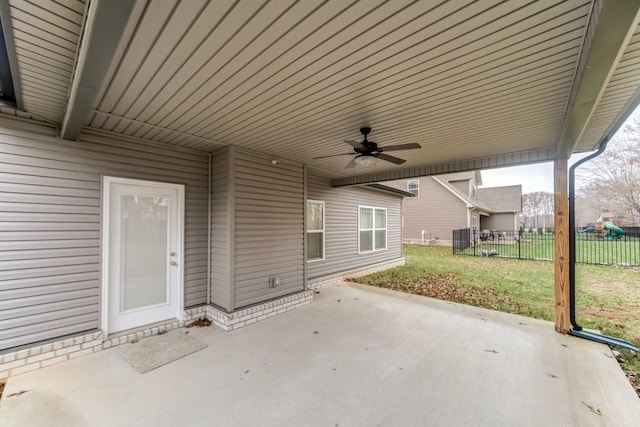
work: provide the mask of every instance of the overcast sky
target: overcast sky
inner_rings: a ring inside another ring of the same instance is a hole
[[[482,170],[482,187],[491,187],[521,184],[523,194],[539,191],[545,191],[553,193],[553,162],[546,162],[546,163],[486,170]],[[590,154],[591,153],[583,153],[581,154],[572,156],[569,162],[570,166],[578,160]],[[640,116],[640,106],[629,117]]]

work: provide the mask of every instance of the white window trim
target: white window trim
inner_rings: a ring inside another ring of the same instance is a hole
[[[365,254],[382,251],[386,251],[388,246],[388,212],[387,208],[363,205],[358,205],[358,254]],[[360,229],[360,215],[363,208],[373,210],[373,223],[372,221],[373,228],[369,229]],[[360,231],[372,231],[372,250],[361,251],[360,238]],[[385,230],[385,244],[384,248],[376,249],[375,232],[377,230]],[[375,223],[375,218],[376,210],[385,210],[385,224],[384,228],[376,228]]]
[[[326,209],[325,202],[320,200],[306,199],[305,209],[307,204],[311,202],[312,203],[318,203],[322,205],[322,210],[323,214],[322,221],[322,230],[308,230],[308,223],[306,233],[322,233],[322,256],[318,258],[306,259],[307,262],[311,263],[325,260],[326,247],[325,243],[326,239],[326,235],[325,231],[326,227]],[[307,212],[304,213],[307,215]]]
[[[419,198],[420,188],[420,180],[408,180],[407,183],[407,191],[412,193],[414,196],[415,198]],[[410,184],[412,183],[416,183],[417,185],[417,187],[412,191],[412,189],[410,189]],[[417,193],[413,193],[414,190]]]

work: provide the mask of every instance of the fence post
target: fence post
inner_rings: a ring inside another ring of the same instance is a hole
[[[473,253],[475,257],[476,255],[476,248],[477,244],[476,237],[476,230],[474,226],[473,231]]]
[[[523,231],[522,227],[520,227],[518,231],[518,259],[521,259],[521,243]]]

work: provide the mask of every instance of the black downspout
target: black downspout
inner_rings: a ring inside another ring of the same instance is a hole
[[[578,167],[584,163],[602,154],[606,148],[609,139],[604,139],[599,146],[598,150],[590,155],[580,160],[570,167],[569,172],[569,273],[570,295],[570,322],[574,330],[581,331],[582,327],[576,322],[575,297],[575,284],[576,248],[576,235],[575,212],[575,172]]]
[[[575,172],[578,167],[584,163],[602,154],[606,148],[609,139],[605,138],[601,143],[597,151],[572,165],[569,170],[569,279],[570,305],[569,309],[570,321],[572,327],[568,334],[587,339],[612,346],[621,346],[635,351],[639,351],[633,344],[622,339],[585,331],[576,321],[576,310],[575,306],[576,300],[576,279],[575,275],[576,257],[576,236],[575,213]]]

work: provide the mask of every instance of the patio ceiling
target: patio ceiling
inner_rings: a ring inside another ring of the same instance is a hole
[[[231,1],[179,0],[124,2],[91,1],[85,10],[82,2],[68,2],[67,8],[53,2],[40,2],[37,6],[23,0],[9,0],[18,72],[22,90],[22,108],[60,125],[63,138],[75,139],[80,131],[101,130],[208,151],[227,144],[307,164],[335,179],[338,185],[436,173],[544,161],[595,148],[635,106],[640,86],[640,32],[638,28],[639,1],[612,2],[543,0],[526,4],[520,1],[304,1]],[[378,160],[373,167],[344,170],[351,157],[345,155],[319,160],[315,156],[348,153],[351,149],[343,140],[360,140],[359,127],[372,126],[370,138],[382,146],[418,142],[423,149],[393,153],[408,161],[400,166]]]

